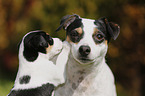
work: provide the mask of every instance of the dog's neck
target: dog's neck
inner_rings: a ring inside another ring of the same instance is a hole
[[[96,61],[89,64],[84,65],[80,64],[77,60],[74,59],[71,53],[70,53],[68,61],[68,70],[67,68],[68,72],[67,70],[68,73],[67,74],[69,79],[73,82],[75,80],[79,79],[81,76],[82,78],[83,79],[89,75],[95,75],[94,78],[100,71],[101,73],[102,69],[101,67],[103,67],[105,63],[105,57],[100,57],[99,60]]]

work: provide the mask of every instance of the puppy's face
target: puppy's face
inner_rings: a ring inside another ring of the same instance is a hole
[[[116,24],[109,22],[108,22],[106,18],[102,18],[98,20],[94,20],[81,18],[77,15],[68,15],[62,19],[60,27],[57,29],[59,30],[63,23],[63,28],[66,30],[67,36],[66,40],[70,43],[72,48],[71,47],[71,52],[75,60],[76,60],[81,64],[89,64],[95,62],[96,60],[99,61],[100,59],[101,58],[105,56],[107,51],[107,44],[112,36],[113,39],[116,39],[119,33],[119,26]]]
[[[33,61],[37,59],[39,53],[42,53],[48,55],[50,57],[51,57],[57,54],[61,51],[62,47],[62,43],[59,39],[55,38],[54,39],[52,38],[46,33],[42,31],[34,31],[27,33],[24,37],[23,41],[24,45],[24,49],[23,54],[25,58],[29,61]]]
[[[25,35],[24,42],[24,47],[27,48],[32,49],[38,52],[45,53],[46,55],[47,50],[46,52],[46,48],[48,48],[48,47],[53,45],[54,41],[53,43],[53,40],[49,35],[42,31],[32,31],[34,32],[30,32],[26,37]]]

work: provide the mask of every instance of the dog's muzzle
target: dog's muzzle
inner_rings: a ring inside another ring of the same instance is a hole
[[[85,45],[82,45],[81,47],[80,45],[79,52],[82,57],[86,57],[90,54],[91,50],[89,46]]]
[[[81,47],[80,45],[79,51],[79,55],[80,53],[79,59],[85,61],[90,61],[90,59],[88,57],[89,53],[90,55],[91,49],[90,47],[86,45],[82,45]]]

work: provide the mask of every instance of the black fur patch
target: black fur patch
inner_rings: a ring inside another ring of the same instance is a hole
[[[55,88],[53,84],[46,83],[48,84],[45,84],[40,87],[35,88],[31,89],[19,90],[12,90],[10,94],[7,96],[52,96],[52,93],[54,89]]]
[[[107,18],[103,17],[104,18],[101,18],[97,20],[95,20],[94,25],[95,23],[98,27],[97,28],[106,35],[105,38],[105,39],[109,41],[111,37],[112,38],[115,40],[118,36],[120,32],[120,27],[118,26],[119,25],[112,22],[108,22]]]
[[[75,43],[79,42],[83,37],[84,33],[84,32],[81,34],[80,34],[75,30],[73,30],[80,27],[83,28],[82,19],[78,16],[80,15],[73,14],[75,15],[68,15],[64,16],[61,20],[60,25],[56,30],[56,32],[63,28],[65,31],[66,29],[66,35],[69,36],[70,40]]]
[[[25,84],[29,83],[29,82],[31,78],[29,75],[26,75],[20,78],[19,79],[20,84]]]
[[[111,36],[110,36],[108,32],[107,33],[106,25],[103,21],[97,20],[93,23],[96,25],[97,25],[97,29],[100,31],[98,32],[104,34],[105,39],[109,41],[110,41]]]
[[[82,19],[78,18],[77,18],[67,27],[66,32],[67,30],[67,34],[72,30],[76,28],[78,28],[82,26],[83,24],[82,23]]]
[[[66,35],[68,35],[71,41],[75,43],[79,42],[83,37],[84,33],[83,31],[82,34],[80,34],[75,30],[73,30],[80,27],[83,28],[82,19],[77,18],[74,20],[75,21],[71,23],[66,30]]]
[[[44,53],[45,55],[46,51],[46,48],[49,47],[48,44],[49,42],[49,45],[53,45],[53,39],[43,31],[37,31],[37,32],[35,31],[29,34],[25,37],[23,43],[24,41],[24,50],[23,54],[24,56],[27,60],[32,62],[32,61],[36,60],[38,56],[38,52]]]
[[[75,14],[73,15],[67,15],[62,18],[60,22],[60,26],[56,29],[56,32],[62,29],[62,27],[65,31],[69,25],[73,22],[75,22],[73,21],[77,18],[79,18],[79,16]]]

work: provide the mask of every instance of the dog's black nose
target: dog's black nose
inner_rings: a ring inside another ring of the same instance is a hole
[[[82,45],[81,47],[80,45],[79,52],[80,54],[85,57],[85,56],[89,55],[89,54],[91,51],[90,47],[86,45]]]

